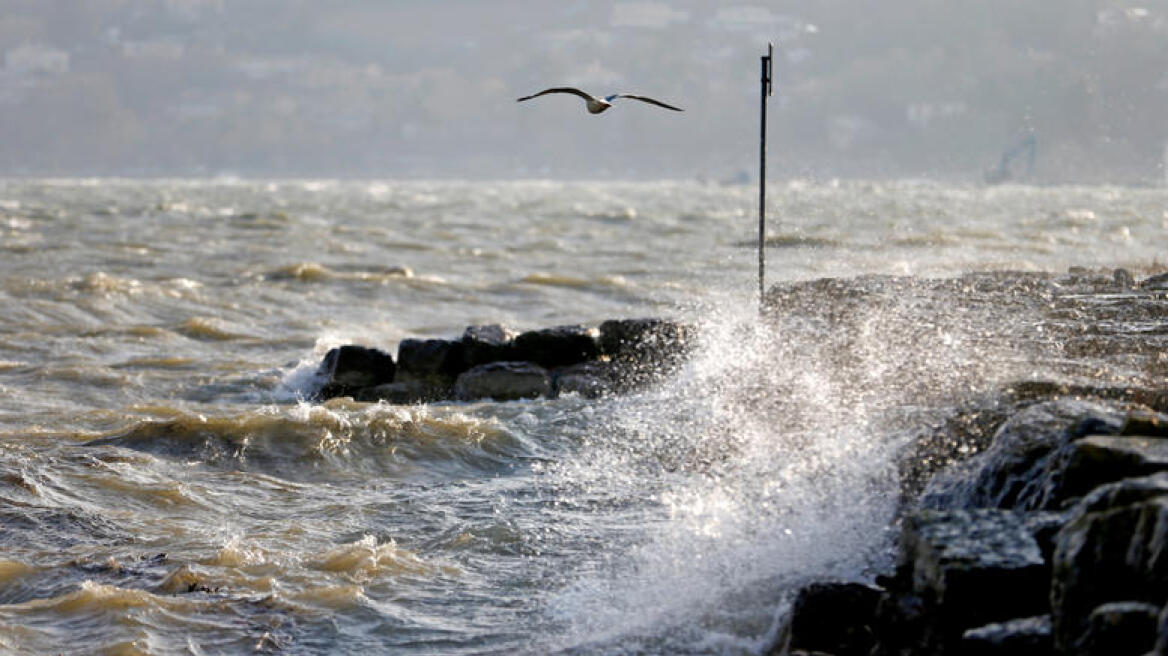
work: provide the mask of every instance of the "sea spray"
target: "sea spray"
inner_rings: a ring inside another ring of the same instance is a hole
[[[727,642],[720,648],[740,651],[768,632],[784,591],[810,575],[860,576],[871,559],[880,555],[895,496],[890,467],[894,444],[872,430],[863,406],[850,406],[821,362],[802,356],[786,342],[787,336],[761,325],[754,309],[736,312],[725,309],[702,327],[702,345],[676,378],[656,390],[612,402],[611,413],[596,426],[586,454],[557,471],[584,494],[603,489],[652,500],[652,511],[631,513],[641,534],[629,536],[630,528],[613,520],[604,527],[613,534],[607,551],[550,603],[553,611],[567,626],[562,647],[586,648],[632,640],[652,651],[687,651],[716,635]]]

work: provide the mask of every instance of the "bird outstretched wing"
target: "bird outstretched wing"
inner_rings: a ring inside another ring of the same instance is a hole
[[[550,88],[528,96],[518,98],[517,103],[548,94],[557,93],[563,93],[572,94],[588,100],[597,100],[596,98],[585,92],[575,88],[567,87]]]
[[[649,97],[638,95],[623,93],[607,97],[608,99],[615,98],[625,98],[637,100],[675,111],[684,111],[683,109],[665,103]]]

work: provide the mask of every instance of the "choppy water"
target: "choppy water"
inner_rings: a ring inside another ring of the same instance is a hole
[[[958,334],[978,316],[937,329],[924,354],[889,332],[923,319],[905,308],[838,352],[823,348],[825,326],[809,323],[781,335],[755,328],[755,189],[690,183],[255,182],[58,180],[0,182],[0,653],[80,653],[755,653],[765,645],[783,594],[804,577],[860,575],[883,557],[896,488],[893,457],[905,417],[920,409],[922,386],[941,399],[1041,367]],[[770,282],[873,273],[948,276],[971,270],[1063,270],[1072,265],[1141,269],[1163,261],[1168,234],[1168,192],[1153,189],[981,187],[904,183],[777,184],[771,191]],[[302,402],[314,367],[330,346],[353,342],[393,349],[402,337],[456,337],[467,324],[500,322],[517,329],[636,316],[666,316],[697,324],[701,338],[693,361],[660,387],[623,398],[406,406]]]

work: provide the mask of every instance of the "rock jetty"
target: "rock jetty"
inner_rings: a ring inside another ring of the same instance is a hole
[[[1168,378],[1168,275],[1152,276],[1138,284],[1125,270],[1107,277],[1074,270],[1066,277],[1015,273],[999,279],[975,276],[925,285],[938,288],[1009,290],[1008,294],[975,297],[1020,308],[1033,299],[1065,369],[1072,370],[1122,356],[1122,366],[1143,376],[1138,384],[1072,383],[1059,380],[1026,380],[1004,386],[977,404],[956,409],[952,420],[912,443],[903,456],[901,508],[895,524],[897,536],[886,572],[865,579],[811,581],[796,592],[768,655],[885,656],[915,654],[1168,656]],[[804,288],[777,289],[771,297],[794,308]],[[905,291],[898,281],[881,280],[878,288]]]
[[[345,345],[330,350],[316,370],[320,384],[316,401],[348,395],[359,401],[402,403],[489,399],[500,401],[546,397],[574,392],[591,398],[642,387],[677,369],[692,345],[693,331],[685,325],[657,318],[607,320],[598,326],[566,325],[517,333],[499,325],[470,325],[458,339],[405,339],[399,343],[396,357],[373,346]]]
[[[889,655],[894,654],[964,654],[1045,656],[1054,654],[1163,655],[1168,647],[1168,414],[1074,394],[1020,405],[996,432],[990,448],[961,465],[938,474],[926,487],[918,502],[901,517],[895,569],[870,581],[819,581],[801,588],[771,654]]]

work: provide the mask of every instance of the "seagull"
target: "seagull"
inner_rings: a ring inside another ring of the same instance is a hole
[[[619,98],[625,98],[638,100],[674,111],[685,111],[682,109],[645,96],[623,93],[609,95],[602,98],[598,98],[578,89],[570,87],[558,87],[547,89],[529,96],[518,98],[517,103],[552,93],[564,93],[576,95],[584,99],[589,113],[594,114],[600,114],[612,106],[612,100]]]

